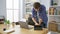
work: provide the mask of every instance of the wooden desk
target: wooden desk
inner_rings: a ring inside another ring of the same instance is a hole
[[[14,30],[15,28],[15,32],[9,33],[10,34],[47,34],[48,30],[47,29],[41,30],[36,30],[32,29],[28,30],[29,29],[20,28],[20,25],[15,25]],[[3,24],[1,25],[0,26],[2,28],[5,26]]]

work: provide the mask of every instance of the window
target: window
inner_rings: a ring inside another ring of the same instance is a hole
[[[6,6],[7,16],[7,20],[10,20],[10,22],[18,22],[19,20],[19,0],[6,0]]]

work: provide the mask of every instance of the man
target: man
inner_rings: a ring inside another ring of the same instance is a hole
[[[42,26],[42,28],[46,28],[47,26],[48,17],[47,19],[46,9],[45,6],[40,4],[39,2],[35,2],[33,5],[32,15],[32,19],[36,26],[37,25]]]

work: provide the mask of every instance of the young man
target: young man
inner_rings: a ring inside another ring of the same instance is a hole
[[[47,18],[46,10],[45,6],[40,4],[39,2],[35,2],[33,6],[32,15],[32,19],[36,26],[37,25],[38,25],[42,27],[42,28],[46,28],[47,26],[48,16]]]

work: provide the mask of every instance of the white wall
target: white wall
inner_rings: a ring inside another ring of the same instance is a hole
[[[5,11],[6,7],[6,0],[0,0],[0,16],[4,16],[6,19],[6,9]]]
[[[58,3],[58,0],[52,0],[55,2],[53,3]]]
[[[60,0],[58,0],[58,6],[60,6]]]

